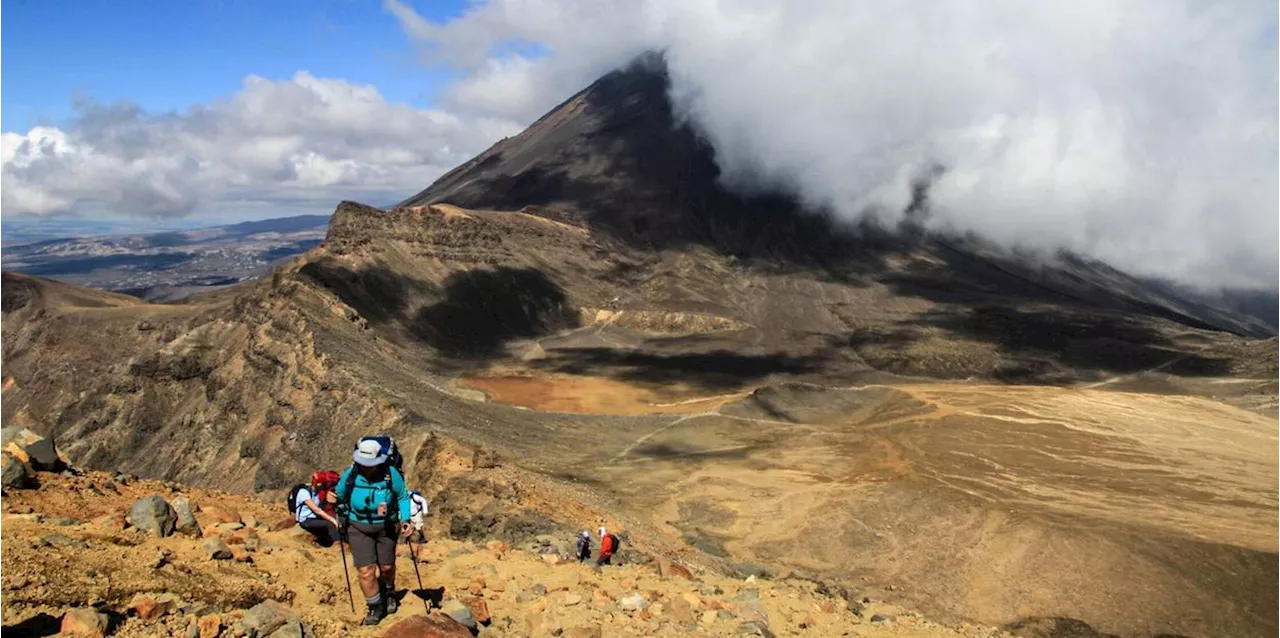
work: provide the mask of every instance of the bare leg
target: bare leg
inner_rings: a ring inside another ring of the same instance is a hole
[[[370,565],[357,567],[359,581],[361,590],[367,600],[372,598],[379,593],[378,582],[378,567],[375,563]]]

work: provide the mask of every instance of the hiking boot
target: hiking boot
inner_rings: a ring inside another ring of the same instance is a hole
[[[381,582],[379,584],[387,615],[395,614],[398,609],[399,602],[395,595],[394,587]]]
[[[385,618],[387,614],[385,604],[381,603],[368,605],[367,615],[363,620],[361,624],[365,626],[371,626],[379,624],[381,620]]]

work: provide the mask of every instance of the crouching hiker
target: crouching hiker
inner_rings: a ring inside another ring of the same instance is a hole
[[[402,474],[389,459],[398,457],[392,443],[385,443],[374,437],[361,439],[353,453],[354,464],[341,475],[337,490],[337,501],[347,509],[347,538],[358,574],[360,586],[369,609],[362,625],[375,625],[399,608],[395,595],[395,565],[397,540],[412,532],[410,499]]]
[[[589,531],[583,530],[578,537],[576,547],[576,557],[579,562],[583,562],[587,560],[591,557],[592,549],[592,544]]]
[[[318,543],[326,548],[339,541],[339,521],[333,514],[334,509],[326,501],[331,499],[327,497],[337,479],[337,472],[314,472],[310,484],[294,486],[289,498],[290,506],[298,525],[313,535]]]

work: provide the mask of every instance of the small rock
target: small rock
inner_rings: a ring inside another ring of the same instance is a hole
[[[813,628],[816,624],[812,616],[806,615],[798,621],[799,628],[806,629]]]
[[[244,547],[246,551],[251,552],[257,551],[261,545],[261,540],[256,536],[245,539]]]
[[[717,618],[723,620],[730,620],[736,617],[732,612],[724,609],[717,609],[716,612]]]
[[[72,539],[64,535],[58,534],[41,536],[36,543],[40,546],[50,546],[63,549],[67,548],[88,549],[89,545],[86,541],[79,539]]]
[[[269,634],[267,638],[313,638],[313,635],[309,628],[300,619],[294,618],[288,620],[276,630]]]
[[[288,607],[276,600],[266,600],[247,611],[239,624],[249,633],[259,636],[268,636],[290,621],[296,621],[300,620],[299,616]]]
[[[180,497],[175,499],[172,505],[177,515],[176,530],[179,533],[197,538],[202,536],[202,531],[200,526],[192,511],[189,501],[185,497]]]
[[[664,578],[678,578],[686,580],[693,580],[693,576],[691,572],[683,566],[676,563],[665,561],[659,561],[658,565],[659,569],[659,574]]]
[[[547,591],[546,586],[540,583],[536,583],[529,589],[533,594],[540,597],[546,595]]]
[[[227,531],[238,531],[243,529],[247,526],[240,522],[225,522],[219,524],[220,529]]]
[[[699,589],[699,593],[703,596],[714,596],[723,594],[723,590],[717,586],[706,584]]]
[[[450,598],[442,601],[440,611],[444,613],[462,625],[472,630],[477,629],[478,625],[476,618],[469,607],[455,599]]]
[[[510,551],[509,543],[499,540],[488,541],[486,545],[489,551],[493,553],[495,559],[502,560]]]
[[[719,618],[717,610],[708,610],[703,612],[700,619],[700,623],[704,625],[709,625],[714,623]]]
[[[130,480],[130,476],[122,472],[117,472],[113,477],[114,481],[122,485],[127,485]]]
[[[564,596],[563,603],[566,606],[572,606],[580,604],[583,600],[583,596],[577,593],[569,593]]]
[[[630,612],[645,610],[649,605],[648,601],[644,599],[645,598],[638,593],[622,598],[617,601],[620,609]]]
[[[173,607],[172,601],[166,600],[158,600],[147,595],[143,594],[136,594],[126,608],[143,621],[150,623],[159,619],[171,611]]]
[[[242,523],[248,528],[253,529],[258,527],[259,523],[255,517],[251,515],[243,516]]]
[[[136,501],[130,511],[129,521],[134,527],[148,532],[157,537],[166,537],[172,534],[175,528],[177,520],[177,514],[167,501],[159,496],[153,495]]]
[[[99,638],[105,636],[109,622],[108,616],[92,608],[76,608],[65,613],[61,622],[60,629],[62,634]]]
[[[870,619],[871,622],[875,624],[885,624],[892,623],[896,618],[890,615],[873,614]]]
[[[63,517],[61,518],[57,518],[50,521],[53,524],[59,526],[74,526],[82,524],[82,521],[72,518]]]
[[[211,614],[199,618],[197,622],[199,633],[199,638],[217,638],[221,632],[222,624],[222,620],[220,616],[216,614]]]
[[[483,625],[487,625],[491,622],[492,618],[486,602],[483,598],[475,597],[464,602],[470,610],[477,623]]]
[[[219,523],[241,523],[242,519],[239,512],[225,508],[209,505],[205,505],[201,507],[201,513]]]
[[[199,630],[197,620],[193,616],[188,623],[185,635],[185,638],[199,638]]]
[[[202,549],[211,559],[218,560],[227,560],[233,558],[233,554],[228,546],[218,538],[208,538],[201,545]]]
[[[602,634],[600,626],[577,626],[563,631],[560,635],[564,638],[601,638]]]
[[[471,638],[472,634],[468,628],[447,615],[434,610],[430,615],[420,615],[412,616],[393,625],[384,633],[384,638]]]
[[[297,525],[297,520],[292,516],[282,518],[269,527],[270,531],[275,532],[285,531]]]
[[[110,491],[119,495],[120,491],[115,482],[111,481],[107,481],[103,483],[103,489]]]
[[[165,565],[168,561],[168,556],[162,551],[157,551],[149,566],[153,569],[159,569]]]
[[[757,636],[763,638],[774,638],[775,634],[770,629],[767,624],[760,621],[748,621],[740,624],[735,631],[735,635]]]
[[[112,530],[119,531],[126,529],[128,526],[127,514],[120,512],[112,514],[107,514],[98,517],[92,520],[91,524],[108,528]]]

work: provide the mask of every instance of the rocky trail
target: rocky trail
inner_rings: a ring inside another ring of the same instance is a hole
[[[339,547],[322,548],[294,524],[281,503],[124,475],[73,470],[59,453],[36,436],[10,432],[3,456],[6,480],[0,515],[2,547],[3,629],[6,636],[82,635],[93,636],[270,636],[274,638],[313,636],[547,636],[754,635],[959,637],[1008,635],[1003,630],[974,626],[943,626],[876,599],[873,592],[832,591],[818,583],[789,577],[736,579],[668,560],[635,561],[598,568],[563,558],[574,540],[543,535],[516,548],[501,540],[477,541],[432,538],[417,551],[423,587],[416,582],[410,546],[400,546],[397,585],[403,597],[400,610],[377,627],[359,627],[363,610],[350,611]]]

